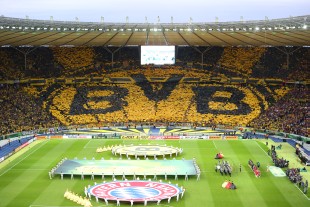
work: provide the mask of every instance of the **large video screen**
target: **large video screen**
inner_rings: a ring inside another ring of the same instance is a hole
[[[175,64],[175,46],[141,46],[141,65],[145,65],[152,64],[156,65]]]

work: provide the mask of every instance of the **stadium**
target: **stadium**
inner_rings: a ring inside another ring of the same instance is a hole
[[[168,207],[241,206],[300,206],[310,206],[310,196],[308,184],[310,180],[309,98],[310,70],[310,15],[281,18],[252,20],[196,22],[191,19],[187,22],[161,22],[159,16],[155,22],[131,23],[128,18],[122,22],[105,21],[95,22],[49,20],[0,16],[0,183],[0,206],[50,207],[101,206],[164,206]]]

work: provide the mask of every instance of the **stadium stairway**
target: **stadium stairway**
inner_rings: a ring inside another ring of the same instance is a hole
[[[160,135],[160,128],[152,127],[151,127],[149,131],[149,135],[153,136],[157,136]]]

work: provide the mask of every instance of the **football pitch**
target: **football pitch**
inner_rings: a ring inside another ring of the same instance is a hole
[[[84,186],[92,185],[96,182],[102,183],[102,177],[98,176],[93,180],[86,176],[82,181],[79,176],[71,180],[69,176],[61,180],[58,174],[51,180],[48,173],[62,158],[74,159],[74,158],[90,160],[94,158],[98,160],[102,158],[109,159],[119,159],[109,151],[96,153],[97,147],[109,146],[121,144],[165,144],[183,148],[183,152],[176,159],[195,159],[201,170],[200,180],[196,181],[196,176],[189,176],[189,180],[185,181],[181,175],[177,181],[174,176],[168,176],[168,180],[173,184],[185,187],[186,191],[183,198],[177,201],[174,197],[169,204],[165,199],[158,205],[154,203],[148,203],[148,206],[197,207],[227,207],[231,206],[238,207],[273,207],[284,207],[288,206],[297,207],[303,207],[310,206],[310,199],[285,177],[275,177],[271,172],[267,172],[267,165],[274,165],[266,152],[267,148],[264,143],[256,140],[233,140],[229,141],[217,140],[137,140],[91,139],[72,140],[51,140],[37,141],[22,154],[10,158],[0,165],[0,207],[8,206],[15,207],[51,207],[57,206],[68,207],[79,206],[78,204],[64,198],[64,193],[67,189],[84,197]],[[233,169],[232,176],[226,175],[222,176],[219,172],[215,172],[215,165],[219,161],[213,158],[218,152],[222,152],[225,156],[224,160],[229,162]],[[261,177],[257,179],[248,165],[248,159],[261,163]],[[221,187],[225,180],[233,181],[238,188],[235,190],[229,190]],[[92,206],[106,206],[104,201],[97,203],[92,199]],[[130,206],[130,203],[121,203],[121,206]],[[111,177],[106,176],[105,181],[111,181]],[[116,203],[110,202],[108,206],[116,206]],[[143,206],[142,202],[133,206]],[[157,178],[164,180],[163,176]],[[118,180],[123,178],[119,175]],[[292,163],[290,167],[295,167]]]

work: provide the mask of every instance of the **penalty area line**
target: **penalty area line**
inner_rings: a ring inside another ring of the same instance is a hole
[[[49,141],[44,142],[43,144],[33,151],[26,156],[24,157],[19,161],[9,168],[2,173],[1,172],[0,177],[9,171],[14,167],[20,163],[28,157],[38,150],[48,142]]]

